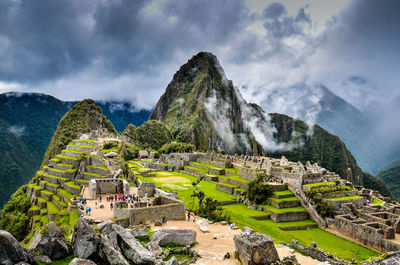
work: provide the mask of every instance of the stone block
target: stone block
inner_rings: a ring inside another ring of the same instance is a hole
[[[241,261],[245,265],[259,265],[270,264],[279,261],[279,257],[274,245],[273,241],[271,237],[264,234],[255,233],[247,235],[248,234],[236,235],[234,237],[234,243],[236,251]]]

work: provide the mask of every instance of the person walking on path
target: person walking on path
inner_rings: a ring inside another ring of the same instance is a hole
[[[91,207],[88,208],[89,216],[91,215]]]
[[[190,212],[188,212],[187,217],[188,217],[188,221],[190,221]]]

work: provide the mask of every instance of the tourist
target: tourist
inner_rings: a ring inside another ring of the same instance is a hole
[[[86,217],[88,214],[88,206],[87,208],[86,206],[85,211]]]
[[[113,203],[111,201],[110,206],[111,211],[113,208]]]
[[[95,207],[97,210],[97,200],[95,203]]]
[[[89,206],[88,211],[89,217],[91,214],[91,206],[90,208]]]
[[[190,221],[190,212],[188,212],[187,217],[188,217],[188,221]]]
[[[196,220],[196,216],[194,215],[193,215],[193,222],[194,224]]]

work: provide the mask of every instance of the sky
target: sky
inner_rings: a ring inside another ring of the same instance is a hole
[[[400,15],[400,1],[346,0],[325,1],[321,0],[250,1],[228,0],[161,0],[157,1],[89,0],[1,0],[0,8],[0,93],[11,91],[47,93],[63,100],[80,100],[86,98],[106,100],[128,100],[138,108],[150,109],[154,107],[178,68],[199,51],[209,51],[217,56],[227,76],[239,89],[247,101],[258,103],[268,110],[268,94],[280,90],[291,97],[298,97],[298,90],[312,102],[318,101],[318,91],[312,88],[320,83],[362,111],[378,104],[384,105],[400,94]],[[278,109],[285,104],[286,99],[277,103]],[[306,88],[293,91],[293,87]]]

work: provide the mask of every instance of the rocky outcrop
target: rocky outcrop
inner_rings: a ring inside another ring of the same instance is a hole
[[[131,231],[131,232],[134,237],[137,238],[149,239],[149,234],[148,234],[146,229],[144,228],[140,228],[136,229]]]
[[[139,241],[132,235],[130,231],[118,225],[114,224],[106,224],[101,230],[102,233],[109,236],[115,236],[116,240],[115,242],[118,242],[118,246],[126,258],[133,263],[139,265],[150,265],[155,264],[155,259],[153,255],[149,251],[143,247]]]
[[[96,265],[96,263],[90,260],[78,258],[74,258],[69,264],[70,265]]]
[[[386,256],[382,259],[380,257],[375,260],[376,261],[364,263],[361,265],[399,265],[400,263],[400,251],[395,251],[397,252],[390,252],[384,255]]]
[[[124,257],[121,252],[120,248],[118,247],[117,243],[116,232],[112,232],[108,235],[102,235],[101,237],[100,252],[100,257],[111,265],[129,265],[129,263]]]
[[[170,243],[177,244],[177,245],[186,246],[191,244],[195,242],[197,233],[195,231],[191,230],[181,230],[165,229],[161,229],[163,230],[159,230],[153,234],[151,242],[157,243],[160,246],[164,246]]]
[[[254,233],[249,235],[245,234],[239,235],[234,235],[234,243],[236,251],[241,261],[245,265],[253,265],[270,264],[275,262],[279,262],[279,257],[274,245],[273,241],[271,237],[264,234]]]
[[[35,233],[34,237],[33,237],[30,245],[30,249],[34,250],[39,253],[46,255],[52,260],[61,259],[68,256],[69,252],[68,244],[60,228],[51,221],[46,227],[39,231]]]
[[[34,264],[35,261],[33,253],[20,244],[10,233],[6,231],[0,230],[0,264],[9,265],[18,264],[16,263],[22,262],[30,264]]]
[[[74,256],[83,259],[92,258],[97,255],[97,251],[100,241],[100,239],[97,234],[95,230],[81,217],[78,221],[75,227],[72,241],[74,252]]]

